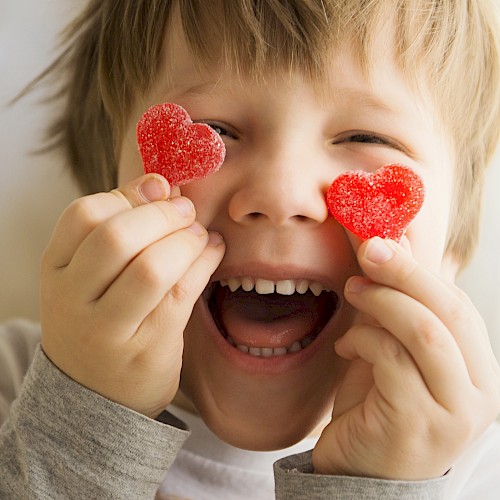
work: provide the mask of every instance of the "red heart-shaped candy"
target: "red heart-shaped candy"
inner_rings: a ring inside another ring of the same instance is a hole
[[[382,167],[373,173],[357,170],[343,173],[334,180],[327,193],[327,203],[330,211],[337,221],[363,240],[377,236],[399,241],[407,228],[422,206],[424,199],[424,186],[422,180],[411,168],[398,164],[391,164]]]
[[[164,103],[150,108],[142,116],[137,125],[137,139],[145,173],[158,173],[164,176],[170,184],[179,186],[195,180],[202,179],[215,172],[221,167],[225,157],[225,146],[220,136],[209,125],[201,123],[194,123],[185,109],[174,103]]]

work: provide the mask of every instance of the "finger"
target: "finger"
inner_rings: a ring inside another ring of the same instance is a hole
[[[356,360],[354,354],[350,357],[345,353],[346,359],[353,359],[336,394],[333,412],[333,419],[337,419],[356,406],[364,402],[373,385],[373,366],[358,356]],[[340,349],[339,343],[339,351],[346,353]]]
[[[357,254],[360,247],[363,242],[360,238],[350,231],[344,228],[345,232],[350,243],[355,253]],[[405,234],[401,238],[399,245],[411,255],[412,251],[411,250],[411,246],[408,238]]]
[[[173,195],[171,187],[165,177],[158,174],[148,174],[140,177],[123,186],[111,191],[117,198],[121,198],[124,202],[124,205],[134,208],[151,202],[164,200]]]
[[[367,325],[357,325],[349,330],[336,344],[336,350],[339,355],[348,359],[360,358],[372,366],[372,376],[376,390],[382,397],[382,401],[394,410],[400,412],[415,410],[415,400],[422,400],[428,397],[429,393],[418,367],[410,354],[402,344],[384,328]],[[371,395],[376,395],[372,388]]]
[[[200,255],[191,265],[180,279],[164,297],[160,303],[143,324],[153,323],[155,325],[162,324],[159,336],[154,340],[156,348],[168,350],[171,340],[168,330],[173,330],[183,334],[192,313],[193,307],[205,289],[215,271],[223,258],[225,247],[224,242],[219,234],[212,232],[209,236],[208,244]],[[151,340],[147,337],[149,333],[159,329],[141,328],[134,337],[143,344],[148,341],[151,345]],[[165,326],[165,318],[168,318],[168,329]]]
[[[397,244],[389,240],[375,238],[363,244],[358,253],[358,258],[360,265],[368,277],[378,283],[394,288],[411,297],[435,314],[454,337],[464,357],[474,384],[478,386],[488,382],[490,375],[485,369],[484,360],[490,357],[492,351],[485,325],[480,315],[468,297],[454,285],[447,283],[421,265]]]
[[[44,264],[55,269],[67,266],[76,250],[81,243],[99,224],[118,213],[136,206],[159,200],[167,199],[170,194],[170,188],[167,181],[161,176],[154,174],[138,178],[120,190],[114,190],[108,193],[99,193],[82,197],[72,202],[62,214],[54,230],[44,255]]]
[[[135,258],[117,278],[101,298],[96,303],[96,311],[105,318],[114,311],[119,310],[121,315],[115,322],[117,329],[127,332],[135,331],[147,315],[151,313],[180,280],[187,271],[200,256],[208,244],[208,234],[202,226],[197,223],[190,228],[180,230],[148,247]],[[174,321],[177,311],[173,308],[168,318],[168,322]],[[178,308],[184,307],[180,303]]]
[[[98,299],[130,262],[146,248],[154,243],[183,228],[187,228],[194,222],[195,216],[194,206],[190,200],[184,197],[178,197],[168,201],[163,201],[151,203],[118,213],[105,221],[89,234],[76,251],[66,271],[68,280],[74,281],[78,280],[81,284],[78,290],[80,301],[89,302]],[[85,280],[81,280],[81,276],[85,276]]]
[[[408,238],[404,235],[403,235],[399,244],[409,255],[412,255],[412,251],[410,242]]]
[[[383,328],[391,333],[406,349],[415,361],[430,392],[437,401],[448,409],[456,408],[462,392],[471,386],[468,369],[457,343],[447,328],[432,311],[411,297],[392,288],[374,283],[365,278],[355,277],[348,280],[345,293],[346,299],[356,308],[374,317]],[[461,391],[457,391],[455,387],[462,387]]]

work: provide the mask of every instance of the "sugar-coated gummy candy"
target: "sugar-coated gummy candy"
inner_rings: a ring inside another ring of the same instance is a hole
[[[225,145],[219,134],[207,124],[201,123],[194,123],[185,109],[175,103],[166,103],[153,106],[144,113],[138,123],[136,131],[138,144],[143,163],[145,173],[158,173],[164,176],[170,184],[179,186],[190,182],[204,178],[220,169],[225,157]]]
[[[334,180],[327,193],[327,202],[330,212],[339,223],[363,240],[376,236],[399,241],[404,234],[407,228],[419,211],[424,201],[424,184],[420,177],[409,167],[399,164],[388,164],[371,173],[359,170],[354,170],[343,173]]]

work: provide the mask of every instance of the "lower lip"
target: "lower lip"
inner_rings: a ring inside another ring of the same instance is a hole
[[[275,375],[303,367],[303,365],[311,361],[319,351],[329,348],[333,351],[333,341],[331,346],[326,347],[328,339],[332,340],[334,337],[335,327],[338,322],[337,320],[340,316],[339,312],[342,308],[342,303],[340,299],[334,314],[325,326],[308,346],[297,352],[285,354],[280,356],[263,357],[250,355],[242,352],[227,342],[217,327],[214,321],[205,299],[202,295],[195,305],[195,310],[199,316],[206,332],[213,342],[217,350],[222,356],[226,360],[237,369],[252,374],[266,374]]]

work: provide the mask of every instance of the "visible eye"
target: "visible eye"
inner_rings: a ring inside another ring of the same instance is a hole
[[[226,129],[219,125],[215,124],[207,123],[214,131],[220,135],[227,135],[228,133]]]
[[[231,132],[227,127],[222,124],[215,122],[203,122],[205,123],[211,127],[215,132],[221,136],[226,136],[230,138],[234,138],[236,137],[235,133]]]
[[[382,137],[372,134],[359,133],[355,133],[343,139],[343,142],[348,142],[365,143],[374,144],[389,145],[390,141]]]

